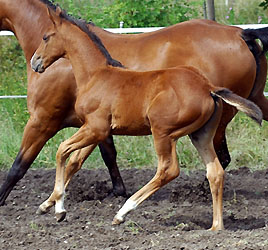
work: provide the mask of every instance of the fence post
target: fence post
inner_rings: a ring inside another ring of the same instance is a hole
[[[204,18],[207,19],[207,14],[206,1],[203,1],[203,8]]]
[[[215,22],[215,11],[214,0],[207,0],[207,16],[209,20],[214,20]]]

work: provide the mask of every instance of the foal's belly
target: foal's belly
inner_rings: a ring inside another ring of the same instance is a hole
[[[112,134],[115,135],[122,135],[137,136],[151,135],[151,130],[150,126],[143,124],[138,124],[135,122],[127,124],[117,123],[113,122],[111,125],[112,130],[111,131]]]

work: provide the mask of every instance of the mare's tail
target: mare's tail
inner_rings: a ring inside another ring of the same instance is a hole
[[[212,96],[216,96],[220,98],[224,101],[232,106],[236,107],[238,110],[243,112],[255,121],[260,125],[261,125],[263,117],[262,111],[261,110],[257,105],[250,101],[237,95],[228,89],[224,88],[216,88],[212,91],[211,92]]]
[[[262,45],[262,52],[264,53],[268,51],[268,27],[264,27],[266,28],[252,29],[246,29],[242,31],[242,37],[248,45],[251,50],[252,45],[254,48],[255,39],[259,39],[261,41]]]

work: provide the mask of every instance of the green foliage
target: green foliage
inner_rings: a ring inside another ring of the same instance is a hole
[[[97,25],[104,27],[118,27],[120,21],[124,21],[124,27],[143,27],[162,26],[166,26],[191,19],[192,18],[196,18],[198,14],[193,5],[190,5],[189,0],[146,0],[142,1],[138,0],[127,0],[123,1],[119,0],[107,1],[89,1],[91,2],[80,0],[58,0],[57,2],[67,10],[71,15],[82,17],[87,20],[92,20]],[[192,1],[194,4],[199,1]]]
[[[268,0],[265,0],[258,5],[261,7],[263,7],[264,10],[266,10],[268,6]]]
[[[188,20],[194,16],[196,16],[194,9],[184,0],[180,1],[166,0],[146,0],[142,1],[136,0],[129,0],[123,1],[119,0],[115,0],[112,4],[104,8],[104,18],[103,22],[111,27],[118,27],[118,21],[124,21],[124,27],[141,27],[162,26],[166,26],[180,22]]]

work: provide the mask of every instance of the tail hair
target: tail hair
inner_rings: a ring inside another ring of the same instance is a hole
[[[220,88],[222,89],[217,89],[213,91],[211,91],[211,94],[220,98],[228,104],[235,107],[240,111],[244,112],[244,113],[255,121],[261,126],[263,115],[261,109],[255,104],[253,102],[239,96],[234,93],[228,89],[224,88]]]
[[[267,52],[268,50],[268,27],[264,27],[266,28],[252,29],[246,29],[242,31],[242,38],[249,44],[251,44],[255,39],[259,39],[261,41],[263,49],[263,53]]]

